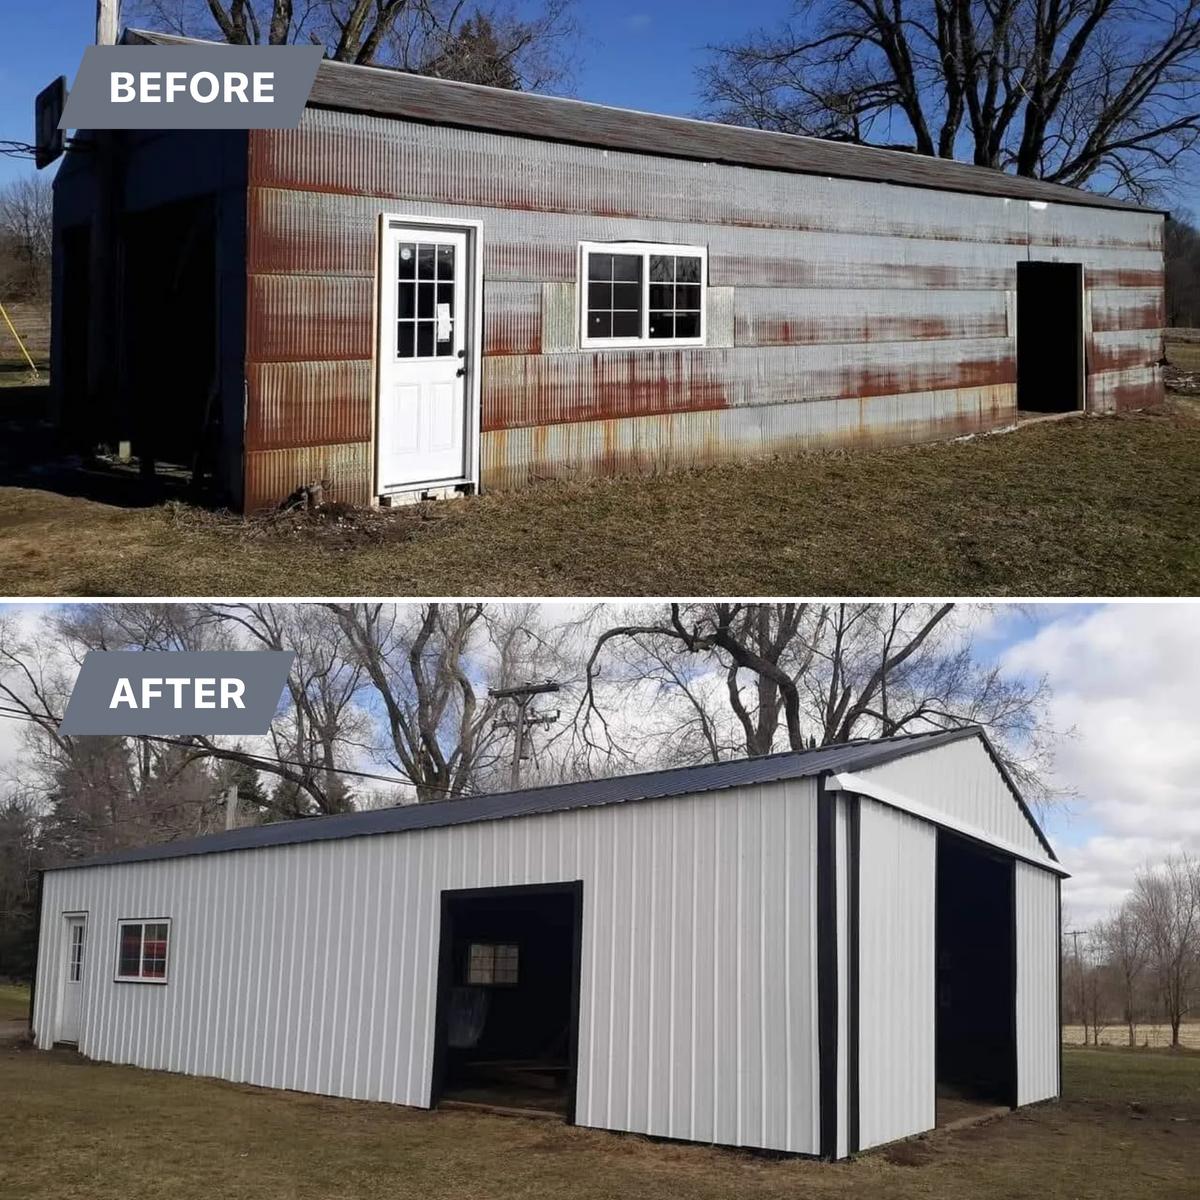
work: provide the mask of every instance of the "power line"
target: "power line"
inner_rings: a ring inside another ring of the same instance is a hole
[[[235,762],[242,758],[254,759],[269,769],[270,765],[291,766],[310,772],[350,776],[395,784],[406,784],[416,787],[415,782],[405,777],[384,776],[380,774],[341,767],[327,768],[300,761],[255,754],[248,751],[236,751],[237,758],[233,757],[233,752],[213,751],[196,743],[169,738],[161,735],[139,734],[133,736],[148,741],[190,749],[200,750],[205,757],[218,758]],[[19,719],[41,726],[55,722],[53,717],[40,718],[23,710],[0,706],[0,714]],[[423,790],[444,792],[454,794],[452,788],[421,784]]]

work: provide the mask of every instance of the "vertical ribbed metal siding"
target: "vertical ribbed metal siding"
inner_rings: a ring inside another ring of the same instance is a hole
[[[1041,857],[1045,857],[1045,850],[985,749],[977,739],[969,739],[933,748],[923,753],[863,771],[863,776],[932,807],[939,808],[950,816]]]
[[[441,889],[583,879],[584,901],[577,1119],[580,1124],[665,1136],[816,1154],[815,901],[813,784],[799,781],[700,796],[389,835],[156,862],[53,872],[46,876],[36,1018],[38,1045],[51,1044],[65,910],[89,910],[89,941],[79,1050],[90,1057],[283,1088],[426,1106],[430,1097]],[[119,917],[172,917],[170,981],[166,986],[113,983]]]
[[[1017,985],[1018,1103],[1024,1105],[1060,1095],[1059,1064],[1060,1027],[1058,1007],[1059,927],[1056,877],[1029,864],[1016,862]]]
[[[935,1076],[935,1037],[936,827],[864,798],[860,802],[859,1009],[859,1143],[862,1150],[933,1128],[936,1123]]]

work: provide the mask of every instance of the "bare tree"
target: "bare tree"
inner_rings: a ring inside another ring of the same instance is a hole
[[[1129,1046],[1136,1045],[1136,1028],[1141,1010],[1142,992],[1148,957],[1148,943],[1146,926],[1138,918],[1133,904],[1128,898],[1108,919],[1100,923],[1096,930],[1099,954],[1111,973],[1119,999],[1121,1015],[1127,1029]]]
[[[1142,926],[1147,945],[1148,963],[1165,1017],[1171,1028],[1173,1046],[1178,1046],[1180,1025],[1196,1004],[1200,987],[1200,862],[1186,854],[1169,857],[1161,867],[1138,873],[1132,898],[1133,914]]]
[[[1169,327],[1200,328],[1200,230],[1187,214],[1175,214],[1165,223],[1164,242],[1166,320]]]
[[[713,49],[711,61],[700,73],[708,114],[727,121],[866,144],[890,144],[946,159],[964,155],[976,164],[1066,184],[1145,197],[1163,183],[1197,149],[1200,126],[1200,0],[892,0],[797,0],[783,25]]]
[[[1045,680],[1030,682],[975,660],[967,620],[950,604],[768,604],[725,602],[711,604],[679,604],[635,609],[596,635],[587,668],[587,685],[579,706],[578,725],[593,742],[609,727],[607,714],[624,691],[650,683],[675,700],[671,738],[681,758],[718,760],[739,753],[755,756],[783,748],[798,750],[865,737],[976,724],[987,725],[1006,752],[1009,767],[1032,793],[1050,795],[1046,774],[1054,737],[1047,715],[1048,689]],[[605,703],[596,686],[602,676],[613,698]]]
[[[182,35],[215,38],[233,44],[289,44],[309,41],[323,46],[331,60],[363,65],[392,66],[408,71],[500,87],[540,90],[568,86],[575,69],[575,48],[579,35],[575,0],[544,0],[536,7],[513,0],[469,4],[462,0],[280,0],[261,4],[262,16],[250,0],[137,0],[131,15],[149,26]]]
[[[17,179],[0,190],[0,299],[43,301],[49,297],[52,242],[52,192],[50,182],[39,174]]]

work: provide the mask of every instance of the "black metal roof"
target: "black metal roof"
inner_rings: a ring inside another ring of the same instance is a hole
[[[983,195],[1141,212],[1161,211],[1090,192],[970,164],[913,153],[612,107],[570,99],[449,81],[388,69],[324,61],[319,66],[308,105],[519,136],[680,158]],[[122,41],[163,45],[214,44],[158,32],[127,29]]]
[[[792,752],[501,793],[253,826],[191,839],[133,848],[61,865],[60,869],[152,861],[206,854],[412,831],[501,819],[574,810],[626,802],[682,796],[847,771],[859,771],[944,744],[968,738],[980,738],[1013,791],[1014,796],[1051,858],[1054,853],[997,758],[981,727],[972,727],[845,743],[802,752]]]

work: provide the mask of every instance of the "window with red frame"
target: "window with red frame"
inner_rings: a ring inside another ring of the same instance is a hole
[[[124,921],[120,923],[119,952],[117,979],[124,981],[166,982],[169,935],[169,922],[160,919],[152,921]]]

